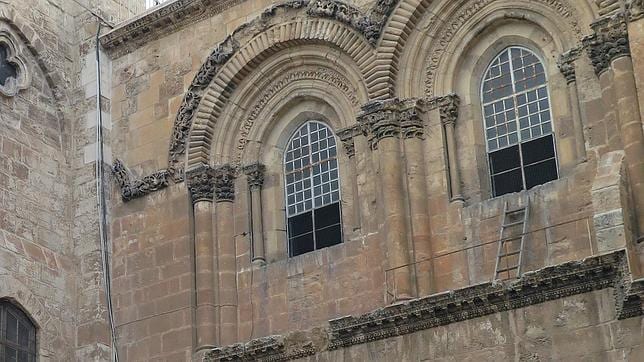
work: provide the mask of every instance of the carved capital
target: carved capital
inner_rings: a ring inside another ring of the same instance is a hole
[[[565,78],[568,85],[576,81],[576,73],[575,66],[574,62],[578,59],[580,53],[580,49],[576,48],[562,54],[559,58],[557,64],[560,71]]]
[[[623,56],[630,56],[630,52],[627,25],[624,14],[621,13],[613,17],[600,19],[591,25],[595,33],[584,39],[584,44],[587,49],[588,55],[594,68],[595,72],[598,76],[609,69],[611,61]]]
[[[355,157],[355,145],[354,138],[362,133],[361,127],[358,125],[354,126],[341,129],[337,132],[338,137],[342,143],[346,153],[349,158]]]
[[[413,138],[424,139],[425,131],[423,123],[418,113],[418,109],[414,106],[414,107],[402,110],[400,115],[401,119],[401,129],[402,137],[406,139]]]
[[[458,118],[458,109],[460,105],[460,98],[455,94],[450,94],[440,98],[438,101],[441,123],[445,126],[454,126]]]
[[[255,164],[248,165],[243,168],[243,170],[247,177],[248,184],[251,189],[255,188],[259,188],[263,187],[266,166],[260,163],[253,163]]]
[[[187,185],[193,203],[204,201],[212,202],[213,198],[214,182],[214,170],[208,166],[201,166],[197,168],[187,171],[185,176],[187,181]]]
[[[218,202],[230,202],[234,201],[234,192],[235,170],[231,165],[223,165],[214,169],[214,188],[215,200]]]
[[[644,15],[644,0],[627,0],[627,8],[630,14],[630,21],[635,21],[641,19]]]

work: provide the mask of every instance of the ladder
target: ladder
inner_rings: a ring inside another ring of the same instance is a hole
[[[529,199],[524,206],[513,209],[509,209],[507,200],[504,204],[503,219],[501,226],[495,270],[495,280],[500,279],[506,280],[520,277],[521,273],[523,252],[528,230],[528,224],[530,204]],[[521,230],[520,235],[517,231]]]

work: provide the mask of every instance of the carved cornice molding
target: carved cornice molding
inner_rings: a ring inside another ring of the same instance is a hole
[[[624,251],[610,254],[588,258],[582,261],[570,262],[524,274],[520,279],[509,283],[497,282],[486,283],[389,306],[358,317],[349,316],[330,321],[330,350],[397,336],[452,323],[553,300],[614,286],[616,280],[621,280],[629,277],[622,274],[626,262]],[[642,313],[641,299],[631,309],[631,314]]]
[[[343,145],[343,147],[348,157],[351,158],[355,156],[355,143],[354,138],[357,136],[362,134],[362,130],[359,124],[349,127],[338,130],[337,133],[338,136]]]
[[[187,185],[193,204],[202,201],[212,202],[214,193],[214,181],[215,179],[214,170],[209,166],[204,165],[186,172],[186,177]]]
[[[203,362],[232,361],[283,361],[301,358],[315,354],[316,350],[311,341],[295,345],[285,346],[284,336],[274,335],[252,340],[246,343],[240,343],[228,346],[215,348],[205,354]]]
[[[457,94],[450,94],[445,96],[441,97],[437,100],[440,114],[441,123],[445,126],[454,126],[458,118],[459,113],[460,99]]]
[[[235,168],[230,165],[223,165],[218,167],[214,171],[214,190],[215,198],[216,202],[233,202],[235,197],[234,184],[236,173]]]
[[[248,165],[243,168],[243,171],[247,177],[247,181],[250,188],[262,188],[264,182],[266,166],[260,163],[253,163],[255,164]]]
[[[116,159],[112,166],[112,173],[120,187],[123,201],[129,201],[133,199],[138,198],[167,187],[169,175],[167,170],[161,170],[137,180],[132,180],[131,172],[125,167],[121,160]]]
[[[583,44],[586,48],[590,59],[595,71],[598,76],[610,68],[610,64],[613,60],[623,56],[630,56],[630,48],[628,35],[627,16],[625,13],[618,13],[617,15],[600,19],[590,25],[594,31],[593,35],[587,37],[583,40]]]
[[[548,267],[524,274],[520,279],[506,282],[496,281],[445,292],[388,306],[357,317],[349,316],[331,320],[326,330],[327,340],[314,346],[310,338],[302,337],[307,333],[302,331],[292,332],[298,337],[292,339],[288,336],[271,336],[229,346],[216,348],[206,353],[203,361],[282,361],[300,358],[322,352],[394,337],[449,324],[585,293],[608,288],[615,288],[617,318],[622,319],[643,315],[642,302],[644,298],[644,279],[632,280],[629,273],[625,252],[621,250],[615,252]]]

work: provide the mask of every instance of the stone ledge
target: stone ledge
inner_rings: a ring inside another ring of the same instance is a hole
[[[347,316],[329,321],[324,342],[309,336],[291,341],[292,337],[274,336],[260,338],[252,341],[214,349],[206,353],[204,361],[281,361],[304,357],[321,352],[393,337],[483,316],[607,288],[615,288],[617,319],[623,319],[643,315],[642,302],[644,298],[644,278],[632,281],[628,270],[625,251],[621,250],[611,253],[587,258],[581,261],[574,261],[524,274],[522,278],[509,282],[498,281],[485,283],[388,306],[361,316]]]

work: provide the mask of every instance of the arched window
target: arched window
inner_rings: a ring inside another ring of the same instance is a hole
[[[288,143],[284,157],[285,188],[287,223],[289,246],[289,255],[294,256],[338,244],[342,242],[339,178],[336,142],[334,132],[322,122],[310,120],[304,124],[295,131]]]
[[[487,152],[494,196],[498,196],[531,188],[558,178],[557,163],[553,133],[551,112],[547,80],[543,64],[535,54],[525,48],[515,46],[503,50],[491,63],[486,71],[482,86],[481,95],[484,119]]]
[[[5,300],[0,300],[0,361],[23,362],[29,362],[36,361],[36,341],[35,336],[36,328],[26,315],[14,305]]]

